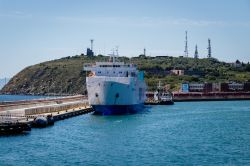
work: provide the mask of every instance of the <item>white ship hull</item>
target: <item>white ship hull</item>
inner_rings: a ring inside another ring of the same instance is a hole
[[[89,103],[94,109],[96,113],[105,114],[116,114],[133,113],[142,109],[145,99],[145,94],[146,86],[144,82],[136,78],[130,77],[108,77],[102,76],[104,77],[87,77],[86,84],[87,82],[87,87]]]

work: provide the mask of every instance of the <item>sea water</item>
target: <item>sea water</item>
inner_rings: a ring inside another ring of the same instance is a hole
[[[250,165],[250,101],[215,101],[213,102],[186,102],[176,103],[170,106],[158,106],[146,107],[144,111],[133,115],[113,116],[100,116],[89,114],[79,116],[56,122],[54,126],[41,129],[37,129],[33,128],[29,134],[24,134],[13,136],[4,136],[0,137],[0,165],[17,165],[21,166],[34,165],[140,165]]]

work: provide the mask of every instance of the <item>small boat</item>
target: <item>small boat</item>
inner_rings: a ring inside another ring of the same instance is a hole
[[[159,82],[157,89],[154,93],[154,100],[155,105],[172,105],[174,104],[173,97],[172,93],[161,86],[161,82]]]

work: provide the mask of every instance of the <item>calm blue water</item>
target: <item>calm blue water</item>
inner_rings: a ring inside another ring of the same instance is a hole
[[[25,135],[0,137],[0,165],[77,165],[183,165],[250,165],[250,101],[229,101],[227,102],[189,102],[177,103],[172,106],[156,106],[147,109],[139,114],[119,116],[98,116],[90,114],[80,116],[56,122],[54,126],[42,129],[32,129],[31,133]]]

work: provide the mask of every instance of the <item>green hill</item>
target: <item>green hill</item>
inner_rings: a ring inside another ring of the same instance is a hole
[[[132,58],[120,57],[120,61],[130,62],[138,65],[139,69],[145,71],[145,77],[149,90],[153,90],[160,79],[163,84],[171,84],[171,89],[176,90],[180,87],[180,83],[185,82],[215,82],[238,81],[250,81],[250,68],[249,64],[242,64],[242,67],[238,68],[233,67],[232,65],[224,62],[220,62],[215,59],[201,59],[169,57],[148,57],[141,56]],[[78,56],[68,57],[46,62],[31,66],[24,69],[11,79],[6,86],[2,89],[1,93],[18,94],[36,94],[40,95],[53,94],[82,94],[86,93],[85,82],[86,72],[82,70],[85,63],[93,63],[96,61],[108,61],[109,57],[103,56],[89,57],[76,55]],[[170,69],[182,69],[187,71],[188,75],[178,76],[169,74]]]

